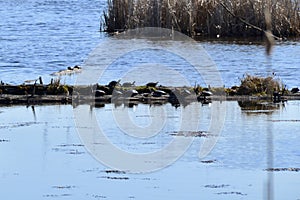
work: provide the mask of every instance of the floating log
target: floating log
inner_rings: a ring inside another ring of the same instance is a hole
[[[222,88],[210,88],[210,92],[202,88],[184,87],[168,87],[164,86],[154,87],[150,89],[146,86],[123,87],[117,84],[112,88],[106,85],[78,86],[60,85],[59,82],[53,83],[53,80],[52,83],[48,85],[35,83],[36,84],[9,85],[4,83],[0,85],[0,105],[31,104],[29,105],[51,103],[69,104],[73,103],[78,104],[96,104],[100,105],[109,103],[120,104],[127,104],[129,105],[141,103],[146,104],[163,104],[170,103],[175,106],[183,105],[187,105],[193,102],[200,102],[204,104],[208,104],[212,101],[256,101],[260,100],[269,101],[274,101],[274,95],[240,95],[230,92],[234,89]],[[289,100],[300,100],[300,93],[293,93],[285,90],[284,95],[281,94],[280,99],[274,102],[279,102]],[[231,97],[230,94],[236,94]]]
[[[261,101],[259,100],[268,101],[272,101],[272,97],[246,96],[220,96],[214,95],[207,98],[199,96],[196,98],[193,96],[188,96],[183,99],[179,100],[176,98],[172,98],[168,95],[159,97],[155,97],[151,96],[146,97],[139,95],[132,97],[114,97],[111,95],[107,95],[99,97],[80,95],[81,96],[59,95],[20,95],[2,94],[0,97],[0,105],[12,105],[25,104],[29,105],[42,104],[70,104],[74,103],[79,104],[109,104],[107,103],[122,104],[134,103],[139,104],[139,103],[148,104],[163,104],[170,103],[173,105],[187,105],[193,102],[209,103],[212,101]],[[292,100],[300,100],[300,95],[290,95],[281,97],[283,101]]]
[[[72,103],[72,97],[67,96],[63,95],[38,95],[34,96],[22,95],[2,95],[4,94],[0,95],[0,105],[10,105],[25,104],[29,105],[44,104],[68,104]]]

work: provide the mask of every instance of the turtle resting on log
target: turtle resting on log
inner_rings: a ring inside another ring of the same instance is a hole
[[[158,83],[159,82],[150,82],[146,84],[146,87],[156,87]]]

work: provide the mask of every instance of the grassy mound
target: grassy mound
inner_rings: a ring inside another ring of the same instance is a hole
[[[275,79],[275,78],[270,76],[266,77],[262,77],[247,75],[246,74],[242,80],[241,78],[241,83],[239,87],[237,89],[237,94],[240,95],[272,95],[274,91],[279,91],[283,89],[282,85],[279,80]]]

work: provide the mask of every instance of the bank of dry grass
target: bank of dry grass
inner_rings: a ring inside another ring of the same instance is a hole
[[[272,76],[265,77],[253,76],[249,75],[245,75],[243,79],[241,79],[241,83],[237,90],[237,94],[240,95],[258,95],[256,94],[263,95],[272,95],[274,91],[282,91],[284,88],[283,84],[277,79]]]
[[[172,28],[190,36],[195,36],[214,37],[218,36],[223,37],[245,37],[262,36],[263,32],[266,28],[264,13],[266,9],[270,10],[272,21],[272,28],[273,34],[279,37],[283,37],[300,36],[300,17],[299,0],[208,0],[108,0],[108,10],[104,12],[102,27],[105,31],[110,32],[122,31],[139,27],[155,27]]]

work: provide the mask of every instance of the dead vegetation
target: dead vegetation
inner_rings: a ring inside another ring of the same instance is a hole
[[[118,31],[123,31],[127,29],[133,29],[139,27],[159,27],[173,29],[181,32],[190,36],[219,37],[252,37],[263,36],[266,29],[265,14],[266,8],[270,12],[272,23],[272,30],[273,34],[279,37],[291,37],[300,35],[300,6],[298,0],[277,0],[273,1],[269,0],[107,0],[108,8],[103,14],[103,19],[100,27],[105,31],[112,33]]]
[[[280,83],[280,81],[276,79],[272,76],[265,77],[253,76],[246,74],[242,80],[241,78],[241,83],[239,87],[237,89],[237,94],[240,95],[271,95],[275,92],[273,91],[282,91],[284,88],[282,83]]]

